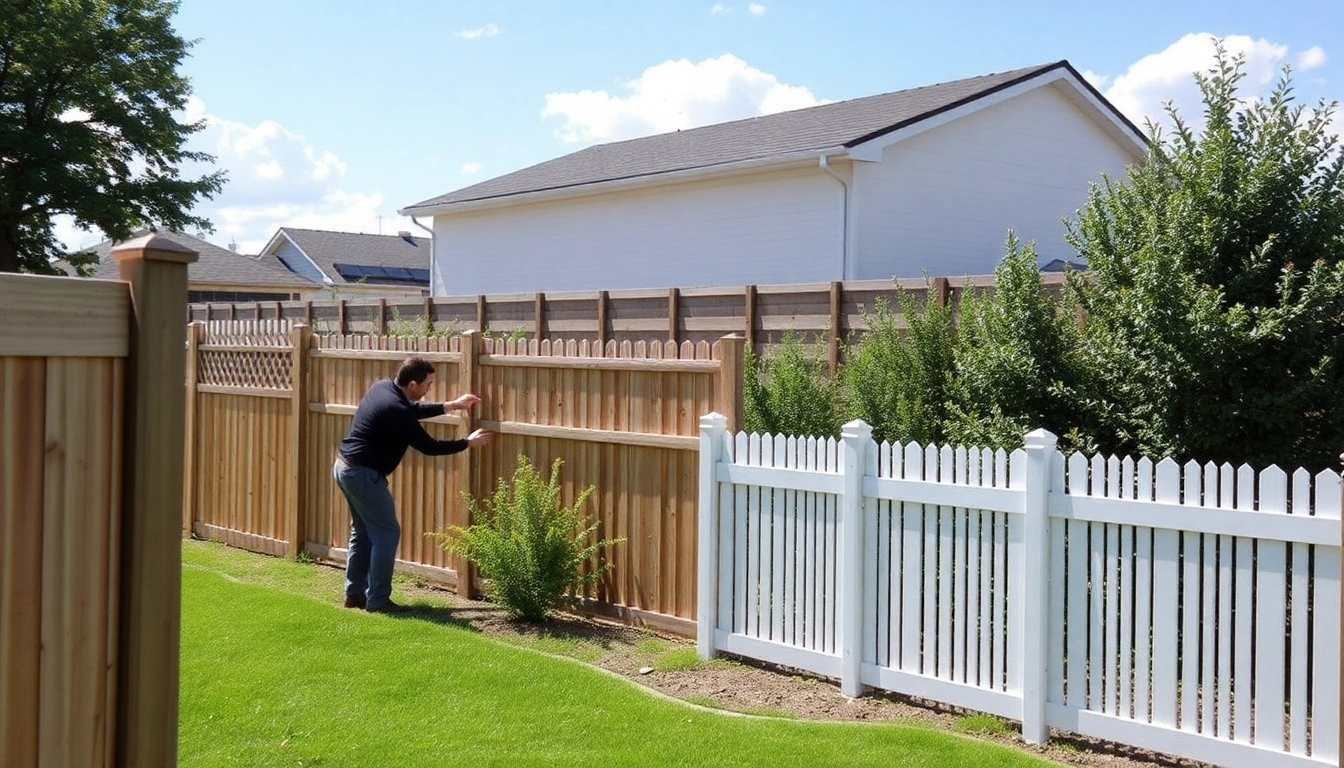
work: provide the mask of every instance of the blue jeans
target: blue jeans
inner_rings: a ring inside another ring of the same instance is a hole
[[[374,469],[349,465],[339,456],[333,466],[333,477],[348,501],[352,521],[346,569],[346,596],[366,595],[367,608],[381,608],[390,602],[394,564],[400,536],[400,528],[386,478]]]

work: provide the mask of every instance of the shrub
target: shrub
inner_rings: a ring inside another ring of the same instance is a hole
[[[874,311],[864,313],[867,331],[850,350],[840,372],[844,387],[845,419],[861,418],[873,428],[874,438],[879,441],[937,443],[945,441],[946,405],[949,385],[953,370],[954,333],[950,308],[930,300],[917,302],[902,290],[898,299],[907,328],[903,330],[884,298],[878,298]]]
[[[512,614],[530,621],[541,621],[563,602],[567,592],[595,583],[610,566],[610,562],[595,562],[593,567],[585,570],[585,565],[596,560],[601,548],[620,543],[621,539],[596,539],[598,522],[581,511],[595,488],[584,489],[568,507],[561,504],[559,478],[562,461],[556,458],[548,481],[544,480],[526,456],[520,455],[511,485],[501,478],[491,498],[482,502],[466,496],[476,523],[466,528],[454,526],[440,536],[444,547],[474,563],[485,577],[487,594]]]
[[[1086,387],[1086,377],[1080,361],[1077,325],[1070,312],[1046,291],[1037,266],[1034,245],[1020,243],[1010,231],[1005,256],[995,270],[995,290],[988,294],[967,289],[960,303],[954,377],[950,387],[947,432],[951,442],[974,446],[1012,449],[1021,446],[1024,434],[1042,426],[1062,436],[1062,449],[1090,450],[1079,391]]]
[[[782,343],[763,361],[747,349],[744,361],[744,426],[747,432],[826,437],[838,436],[840,428],[838,383],[828,375],[823,362],[810,354],[795,334],[787,332]]]

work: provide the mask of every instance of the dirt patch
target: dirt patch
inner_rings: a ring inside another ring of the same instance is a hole
[[[512,643],[579,660],[663,694],[703,706],[746,714],[812,720],[881,722],[899,720],[926,724],[1012,746],[1061,763],[1094,768],[1150,768],[1163,765],[1184,768],[1213,768],[1206,764],[1056,731],[1049,745],[1039,747],[1022,742],[1016,723],[919,699],[878,691],[853,700],[840,694],[836,681],[805,672],[732,656],[704,663],[696,658],[694,643],[686,638],[567,613],[559,614],[541,625],[512,621],[505,611],[488,602],[468,601],[430,587],[401,583],[397,589],[412,598],[431,596],[441,602],[448,595],[449,609],[418,608],[410,617],[453,624]]]

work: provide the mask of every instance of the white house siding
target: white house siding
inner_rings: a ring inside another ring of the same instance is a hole
[[[814,165],[806,168],[608,193],[564,200],[435,216],[436,257],[442,269],[443,285],[435,287],[440,295],[576,290],[682,287],[701,285],[805,282],[836,279],[840,268],[843,220],[842,187]]]
[[[320,284],[324,282],[324,277],[320,270],[313,265],[291,241],[285,239],[277,245],[275,256],[287,267],[294,272]]]
[[[898,142],[884,149],[882,163],[854,162],[855,278],[950,276],[991,273],[1001,257],[1008,230],[1013,229],[1021,241],[1035,240],[1040,259],[1078,258],[1065,242],[1062,220],[1084,204],[1089,182],[1099,179],[1102,172],[1121,177],[1131,157],[1054,86],[1044,86]]]

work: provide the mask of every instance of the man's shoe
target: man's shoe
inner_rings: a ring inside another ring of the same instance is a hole
[[[387,603],[380,606],[366,606],[365,611],[372,613],[397,614],[411,612],[412,607],[398,604],[389,600]]]
[[[346,595],[344,602],[344,608],[364,609],[366,606],[366,598],[362,595]]]

